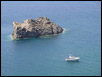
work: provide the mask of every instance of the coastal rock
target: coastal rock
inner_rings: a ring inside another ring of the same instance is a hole
[[[59,26],[54,23],[55,22],[49,21],[51,20],[46,17],[40,17],[36,19],[28,19],[23,22],[24,23],[13,22],[13,31],[12,35],[13,39],[22,38],[37,37],[45,35],[49,35],[58,34],[63,32],[63,29]]]

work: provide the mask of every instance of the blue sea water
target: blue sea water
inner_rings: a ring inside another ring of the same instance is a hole
[[[2,1],[1,4],[1,75],[4,76],[101,76],[101,1],[19,1]],[[44,16],[49,18],[49,19],[67,30],[64,33],[57,35],[53,37],[44,37],[27,39],[17,40],[13,40],[10,36],[12,33],[13,28],[12,23],[13,22],[22,22],[26,19],[33,18],[42,17]],[[80,61],[76,62],[66,62],[65,59],[69,54],[72,54],[80,57]]]

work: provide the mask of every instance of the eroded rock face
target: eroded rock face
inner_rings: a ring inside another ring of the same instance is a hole
[[[55,22],[49,21],[51,20],[46,17],[40,17],[36,19],[28,19],[26,20],[22,23],[13,22],[13,31],[12,36],[14,39],[21,38],[37,37],[44,35],[49,35],[58,34],[63,32],[63,29],[59,26],[54,23]]]

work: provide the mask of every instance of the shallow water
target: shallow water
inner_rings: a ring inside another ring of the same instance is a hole
[[[23,1],[25,2],[19,1],[12,1],[8,2],[6,1],[2,1],[1,4],[1,75],[4,76],[101,76],[101,2],[99,1],[63,1],[59,2],[53,1],[48,1],[50,2],[44,1],[45,2],[37,1],[29,2]],[[47,36],[39,38],[33,38],[18,40],[12,40],[11,36],[10,36],[12,32],[12,22],[14,21],[19,22],[23,22],[23,20],[30,18],[34,18],[41,17],[45,16],[60,26],[66,29],[64,33],[52,37]],[[72,54],[80,57],[80,61],[76,62],[66,62],[65,59],[69,54]]]

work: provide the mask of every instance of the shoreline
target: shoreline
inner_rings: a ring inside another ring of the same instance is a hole
[[[51,38],[58,35],[66,32],[68,30],[65,28],[63,28],[63,32],[58,34],[48,35],[39,36],[39,38]],[[18,39],[13,38],[12,34],[9,35],[10,40],[20,40],[20,38],[17,38]],[[28,38],[21,38],[22,39],[30,39]],[[32,36],[32,38],[33,38],[33,37]],[[34,38],[35,38],[35,37],[34,36]]]

